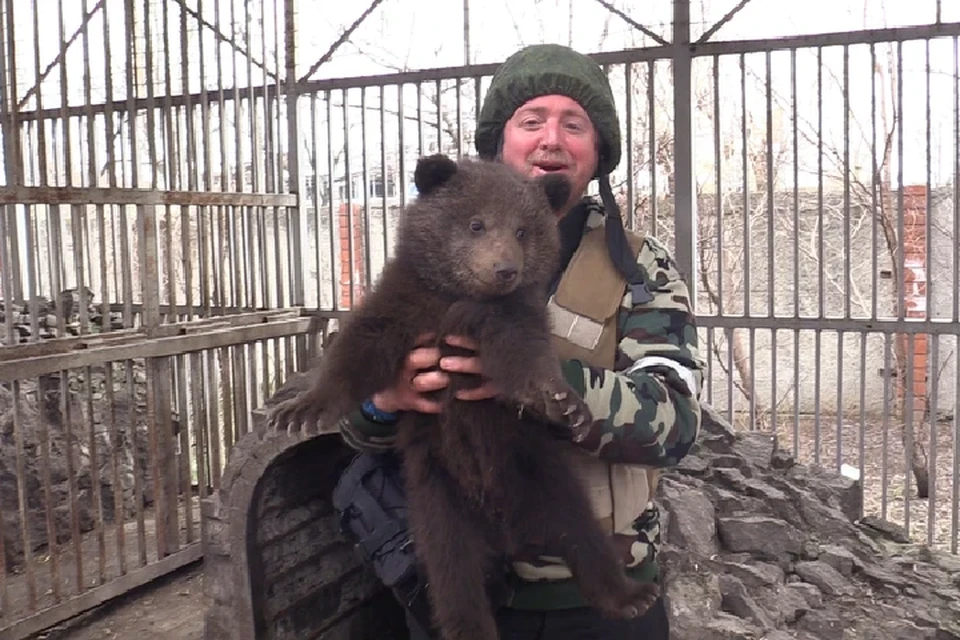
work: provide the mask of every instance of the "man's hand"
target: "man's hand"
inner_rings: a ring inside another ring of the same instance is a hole
[[[483,376],[481,360],[478,356],[450,356],[440,359],[440,366],[443,371],[472,374]],[[500,391],[492,381],[486,379],[481,385],[473,389],[457,391],[456,397],[461,400],[469,401],[489,399],[499,395]],[[479,346],[471,339],[459,336],[448,336],[445,341],[452,346],[476,352]]]
[[[442,408],[440,403],[426,398],[421,394],[443,389],[448,385],[449,377],[442,371],[424,371],[436,366],[440,360],[439,348],[423,346],[434,339],[434,335],[424,334],[419,337],[413,350],[409,352],[403,368],[392,386],[373,395],[371,399],[375,407],[387,413],[394,413],[402,411],[411,411],[434,414],[440,413]]]

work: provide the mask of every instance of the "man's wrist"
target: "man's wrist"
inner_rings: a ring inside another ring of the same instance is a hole
[[[397,413],[389,411],[385,411],[377,407],[372,398],[369,398],[361,404],[361,412],[364,417],[373,422],[384,424],[388,424],[397,421]]]

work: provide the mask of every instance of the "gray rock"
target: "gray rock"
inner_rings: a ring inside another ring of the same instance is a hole
[[[719,575],[719,586],[722,598],[722,609],[741,618],[752,621],[756,625],[766,629],[773,628],[775,624],[768,613],[761,607],[749,593],[743,583],[733,575]]]
[[[666,540],[661,557],[672,632],[674,638],[754,638],[812,640],[891,640],[960,639],[960,559],[909,543],[903,529],[872,517],[859,519],[859,485],[827,469],[799,465],[783,451],[765,434],[738,433],[708,408],[702,438],[681,468],[665,470],[659,499],[664,505]]]
[[[844,623],[837,614],[833,614],[822,611],[810,611],[799,619],[797,624],[797,628],[809,632],[822,640],[843,640],[844,636]]]
[[[799,594],[811,609],[817,609],[823,606],[823,594],[819,588],[812,584],[804,582],[795,582],[785,586],[786,589]]]
[[[854,569],[862,567],[862,563],[858,560],[856,556],[847,549],[838,545],[827,545],[820,550],[819,559],[828,564],[841,573],[844,577],[850,577]]]
[[[715,510],[713,504],[702,490],[692,489],[679,490],[675,488],[668,490],[664,486],[663,501],[669,511],[669,525],[667,536],[672,544],[681,546],[690,551],[706,557],[710,556],[717,550],[715,519]]]
[[[827,563],[818,560],[798,563],[793,571],[804,580],[815,586],[826,595],[833,596],[851,593],[851,587],[842,574]]]
[[[751,431],[738,434],[736,442],[738,453],[743,456],[750,465],[759,469],[770,469],[773,456],[777,449],[776,435],[769,432]]]
[[[717,524],[719,537],[726,548],[735,552],[741,551],[759,553],[769,557],[777,557],[783,554],[801,554],[804,536],[791,525],[783,520],[765,516],[732,516],[718,518]]]

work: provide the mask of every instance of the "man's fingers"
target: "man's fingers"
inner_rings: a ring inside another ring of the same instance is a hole
[[[431,414],[438,414],[442,411],[442,407],[440,403],[420,397],[414,402],[412,410],[422,413]]]
[[[411,382],[412,387],[419,393],[435,391],[445,388],[449,382],[449,377],[444,373],[440,371],[433,371],[416,375]]]
[[[449,356],[441,359],[439,363],[441,368],[448,371],[471,374],[482,374],[482,367],[480,359],[476,357]]]
[[[436,338],[436,333],[421,333],[416,339],[414,346],[417,347],[423,347],[428,345],[432,343]]]
[[[440,354],[439,349],[431,347],[423,347],[411,351],[407,357],[406,368],[414,372],[419,370],[431,368],[436,366],[440,359]]]

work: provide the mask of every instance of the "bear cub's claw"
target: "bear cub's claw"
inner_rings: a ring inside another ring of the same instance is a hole
[[[644,615],[655,602],[661,593],[658,585],[650,583],[636,583],[631,581],[626,594],[612,602],[605,603],[599,607],[605,616],[615,619],[632,619]]]

